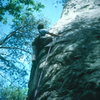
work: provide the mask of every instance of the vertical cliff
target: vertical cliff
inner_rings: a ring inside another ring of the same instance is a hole
[[[29,84],[29,89],[28,96],[27,100],[100,100],[100,0],[69,0],[66,4],[63,11],[61,19],[56,23],[56,25],[49,31],[56,34],[60,34],[60,36],[58,37],[52,37],[48,36],[42,37],[37,37],[33,43],[33,47],[37,47],[35,48],[36,54],[36,58],[33,62],[30,79]]]

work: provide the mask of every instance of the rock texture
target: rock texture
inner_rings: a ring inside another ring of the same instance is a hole
[[[48,37],[42,37],[38,38],[38,43],[37,45],[34,41],[34,46],[39,48],[37,49],[39,49],[36,56],[36,60],[34,61],[33,62],[30,79],[29,86],[29,91],[27,100],[100,100],[100,0],[69,0],[66,4],[63,11],[61,19],[57,22],[57,24],[49,31],[59,35],[61,36],[52,38],[47,36]],[[38,47],[41,45],[41,48]],[[37,39],[34,40],[37,41]]]

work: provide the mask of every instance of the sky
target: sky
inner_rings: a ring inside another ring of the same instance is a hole
[[[46,6],[44,7],[46,8],[42,9],[41,15],[43,15],[46,19],[47,17],[48,21],[50,21],[51,26],[55,24],[61,16],[62,10],[63,8],[61,3],[59,4],[56,3],[57,0],[35,0],[39,2],[40,2]]]
[[[62,7],[63,9],[62,4],[58,4],[57,5],[56,0],[36,0],[34,1],[40,2],[45,5],[45,8],[41,10],[41,12],[35,14],[36,17],[39,17],[46,18],[50,23],[49,27],[52,27],[57,21],[60,17],[62,12]],[[4,24],[0,23],[0,30],[1,34],[0,32],[0,38],[3,37],[4,32],[5,34],[9,34],[11,30],[11,26],[10,28],[11,21],[9,21],[8,24],[4,25],[6,24],[2,25]],[[9,16],[8,20],[11,20]]]

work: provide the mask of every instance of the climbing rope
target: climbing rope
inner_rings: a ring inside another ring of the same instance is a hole
[[[35,99],[38,93],[38,89],[40,85],[41,80],[44,72],[44,68],[46,67],[43,67],[43,69],[41,73],[40,74],[39,80],[37,86],[37,87],[34,94],[34,99]],[[53,42],[53,43],[49,48],[45,61],[45,65],[47,61],[51,50],[52,45],[53,45],[56,39],[55,37],[52,42]]]

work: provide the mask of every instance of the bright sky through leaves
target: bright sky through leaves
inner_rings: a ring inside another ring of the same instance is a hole
[[[41,18],[45,17],[50,23],[50,27],[57,22],[58,19],[60,18],[63,6],[62,8],[62,4],[58,4],[57,5],[56,0],[37,0],[35,1],[40,2],[45,5],[45,6],[44,10],[43,8],[41,12],[36,12],[36,15],[34,16],[39,17],[43,17]],[[11,16],[10,18],[9,16],[8,21],[9,19],[8,24],[4,24],[4,26],[0,21],[0,31],[3,32],[0,34],[1,36],[0,37],[2,37],[2,34],[4,34],[4,33],[7,34],[11,31],[10,26],[11,20]]]

